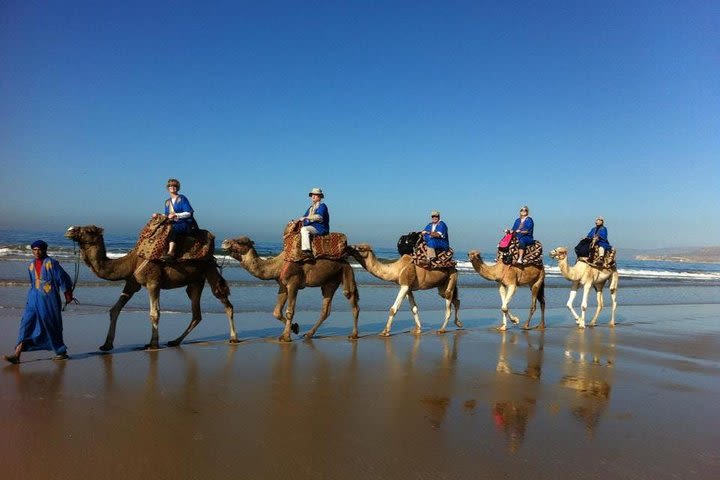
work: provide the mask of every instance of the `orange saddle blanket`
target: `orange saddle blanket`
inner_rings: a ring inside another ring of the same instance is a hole
[[[135,248],[139,257],[149,260],[157,260],[167,252],[168,240],[172,227],[171,223],[151,219],[140,232]],[[207,230],[199,230],[191,235],[180,235],[176,241],[176,260],[180,261],[191,260],[201,260],[213,257],[215,246],[215,236]]]
[[[345,234],[336,232],[330,232],[329,234],[320,236],[312,236],[311,241],[313,254],[314,258],[337,259],[343,259],[346,255],[347,239]],[[286,261],[297,262],[307,260],[301,249],[301,237],[299,232],[294,232],[285,236],[283,240],[283,249]]]

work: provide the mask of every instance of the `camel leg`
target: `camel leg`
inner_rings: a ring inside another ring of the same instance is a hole
[[[573,316],[577,325],[580,321],[580,317],[577,313],[573,306],[575,298],[576,297],[579,284],[578,282],[573,282],[571,288],[568,300],[566,304],[567,308],[569,309]]]
[[[230,335],[229,343],[239,343],[234,322],[234,307],[229,300],[230,291],[226,281],[221,275],[216,266],[213,265],[207,272],[206,277],[210,286],[213,294],[223,305],[229,323]]]
[[[205,281],[203,278],[202,281],[189,284],[186,288],[186,292],[191,302],[192,317],[188,326],[182,334],[174,340],[168,342],[169,347],[179,346],[186,336],[202,321],[202,317],[200,301]]]
[[[413,316],[416,325],[412,332],[414,334],[419,334],[422,332],[422,328],[420,319],[419,314],[419,309],[413,295],[411,290],[407,292],[407,297],[411,308],[411,312]]]
[[[536,310],[536,306],[540,290],[543,286],[544,280],[544,275],[541,275],[539,279],[531,286],[531,304],[529,314],[524,326],[523,325],[523,329],[528,330],[532,318]],[[544,323],[543,326],[544,329]]]
[[[148,291],[150,307],[150,317],[152,334],[150,343],[145,345],[145,349],[159,349],[159,330],[160,308],[159,300],[160,288],[158,285],[145,285]]]
[[[507,318],[505,312],[505,302],[506,288],[501,282],[499,285],[499,293],[501,300],[502,324],[496,330],[503,331],[507,331]]]
[[[448,293],[446,290],[439,286],[438,291],[441,297],[445,299],[445,313],[444,320],[441,326],[437,331],[438,334],[442,334],[446,333],[446,328],[450,318],[452,311],[452,304],[453,300],[452,295],[453,295],[452,290]]]
[[[507,328],[507,317],[515,324],[519,323],[519,319],[510,312],[509,308],[509,304],[511,300],[514,295],[516,289],[516,285],[508,285],[508,286],[501,288],[501,295],[502,303],[501,310],[503,314],[503,322],[502,327],[499,329],[505,331]]]
[[[619,277],[618,271],[614,271],[611,278],[610,288],[611,302],[611,319],[609,325],[611,326],[615,326],[615,317],[617,305],[617,292]]]
[[[321,285],[321,290],[323,298],[323,302],[319,318],[311,329],[303,336],[308,339],[313,337],[318,329],[330,314],[333,297],[340,283],[329,284]]]
[[[389,317],[385,329],[379,334],[382,336],[390,336],[391,327],[394,317],[399,309],[401,305],[403,300],[407,294],[410,290],[410,285],[401,285],[398,294],[394,303],[390,308],[389,313]]]
[[[295,311],[298,288],[296,284],[289,284],[287,287],[287,297],[288,299],[287,308],[285,312],[285,325],[282,333],[278,340],[281,342],[291,342],[291,327]]]
[[[578,322],[578,328],[586,328],[585,320],[588,302],[589,292],[592,285],[589,281],[583,287],[583,296],[581,306],[581,315]]]
[[[288,296],[288,292],[286,286],[278,282],[279,284],[278,293],[275,307],[273,312],[273,316],[278,320],[284,324],[285,322],[285,318],[283,314],[283,309],[285,306]],[[299,326],[296,322],[291,325],[291,331],[297,335],[299,332]]]
[[[464,326],[462,322],[459,318],[459,309],[460,307],[459,292],[456,284],[454,291],[453,290],[452,304],[454,308],[454,322],[457,328],[462,329]]]
[[[595,327],[596,323],[601,311],[603,310],[604,304],[603,292],[604,282],[603,284],[595,287],[596,289],[596,295],[597,307],[594,315],[590,323],[590,326]]]
[[[117,321],[120,313],[123,308],[136,292],[141,289],[141,285],[135,282],[126,282],[122,293],[117,301],[109,311],[110,317],[110,323],[105,343],[98,348],[102,351],[111,351],[114,347],[114,341],[116,330]]]

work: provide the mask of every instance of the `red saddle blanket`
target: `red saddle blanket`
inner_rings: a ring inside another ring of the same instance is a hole
[[[329,234],[320,236],[311,236],[311,245],[314,258],[337,259],[341,259],[346,257],[347,238],[345,234],[337,232],[330,232]],[[301,237],[299,232],[291,232],[284,237],[283,242],[283,250],[285,254],[285,260],[293,262],[301,262],[309,259],[303,253],[301,247]]]
[[[453,258],[454,252],[452,248],[446,251],[437,252],[435,258],[431,259],[428,258],[428,246],[421,234],[416,244],[411,255],[414,264],[426,269],[447,268],[455,268],[457,263]]]
[[[149,260],[157,260],[167,252],[168,240],[172,227],[170,223],[151,219],[143,228],[140,233],[135,248],[139,257]],[[191,235],[180,235],[176,241],[176,260],[180,261],[189,260],[201,260],[213,257],[215,245],[215,236],[207,230],[199,230]]]
[[[507,265],[511,265],[517,263],[519,256],[519,243],[516,237],[513,237],[508,248],[506,249],[497,249],[497,262],[501,262]],[[537,241],[527,247],[526,247],[523,259],[523,265],[534,265],[542,267],[543,265],[543,248],[541,242]]]

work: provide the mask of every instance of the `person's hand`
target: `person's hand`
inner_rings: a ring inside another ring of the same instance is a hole
[[[158,213],[153,213],[152,216],[153,220],[154,219],[158,217]]]
[[[167,218],[172,220],[176,218],[177,216],[178,215],[174,213],[170,213]]]
[[[68,303],[72,302],[73,298],[73,294],[72,290],[67,290],[64,292],[65,302]]]

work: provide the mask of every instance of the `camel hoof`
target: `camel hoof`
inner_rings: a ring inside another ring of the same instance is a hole
[[[106,343],[99,347],[99,350],[105,352],[110,351],[114,349],[114,345],[112,344],[108,344]]]
[[[353,333],[349,335],[348,334],[348,339],[351,340],[358,340],[359,338],[359,337],[358,333]]]
[[[578,328],[581,329],[585,329],[586,327],[586,325],[582,324],[578,324]]]
[[[378,335],[382,337],[390,337],[390,333],[391,332],[383,330],[385,331],[380,332]]]
[[[291,329],[292,333],[296,334],[297,336],[299,333],[299,327],[298,323],[294,323],[291,325]]]
[[[456,327],[460,329],[464,328],[464,324],[460,321],[455,321],[455,323]]]
[[[304,333],[301,337],[308,340],[313,338],[315,332],[307,331],[309,332]]]
[[[506,325],[503,325],[496,327],[496,330],[499,331],[505,331],[507,330],[507,326]]]
[[[519,319],[516,317],[510,317],[511,322],[514,324],[518,325],[519,323]]]
[[[282,343],[289,343],[292,341],[290,337],[288,336],[284,336],[280,335],[282,336],[278,337],[278,341]]]
[[[233,339],[229,339],[228,343],[233,344],[240,344],[241,342],[242,341],[236,338],[235,338]]]
[[[180,345],[181,341],[177,340],[171,340],[173,341],[169,341],[167,345],[169,346],[167,347],[176,347]]]
[[[144,347],[144,350],[149,351],[155,351],[160,350],[159,344],[155,344],[151,343],[150,344],[146,344]]]
[[[444,329],[438,329],[436,332],[437,335],[441,335],[446,333],[446,330]]]

